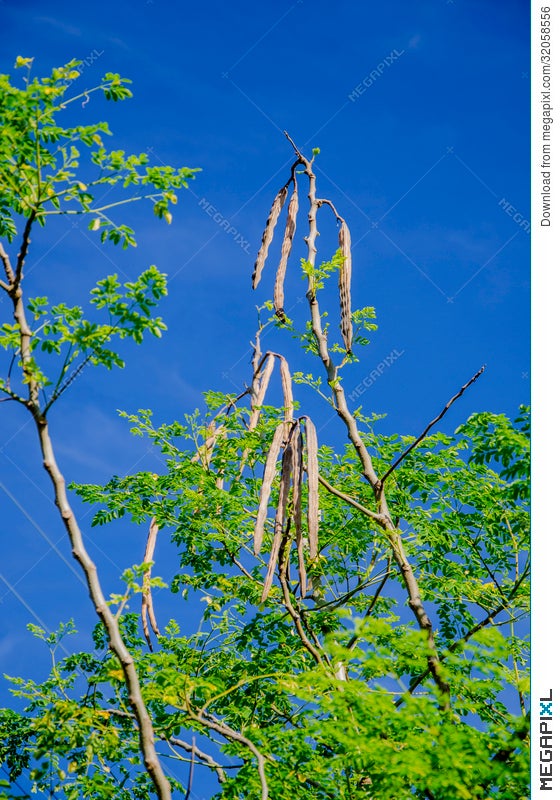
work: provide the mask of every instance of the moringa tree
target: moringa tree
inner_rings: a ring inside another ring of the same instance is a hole
[[[69,67],[17,94],[3,78],[8,108],[31,141],[12,162],[14,191],[7,195],[5,238],[15,238],[14,212],[26,217],[16,266],[2,252],[7,271],[3,287],[14,302],[15,323],[4,324],[4,344],[13,361],[3,392],[33,414],[63,521],[99,614],[91,651],[61,657],[59,643],[74,628],[68,622],[51,634],[31,626],[53,652],[53,671],[43,683],[12,677],[14,693],[27,702],[26,713],[3,710],[0,752],[12,779],[1,796],[12,799],[33,791],[63,798],[109,798],[190,797],[205,768],[215,775],[215,796],[226,798],[328,798],[520,800],[528,795],[527,645],[523,621],[528,612],[528,410],[522,407],[516,421],[487,411],[473,415],[451,436],[436,431],[436,423],[481,373],[472,377],[418,436],[379,434],[379,416],[350,408],[343,372],[376,326],[374,308],[352,308],[350,231],[333,202],[318,196],[313,162],[288,138],[295,154],[288,178],[274,200],[252,276],[258,286],[281,215],[288,201],[272,301],[264,304],[253,347],[252,371],[246,391],[236,396],[213,391],[206,394],[206,408],[177,421],[155,426],[150,410],[127,415],[133,434],[148,437],[161,455],[163,470],[112,478],[106,485],[72,486],[81,500],[97,505],[94,526],[125,517],[148,531],[144,560],[124,572],[122,590],[103,601],[94,566],[85,552],[51,449],[46,415],[86,360],[108,366],[121,363],[108,340],[163,330],[150,313],[165,288],[155,268],[122,288],[113,277],[99,282],[91,297],[95,307],[109,312],[109,323],[86,322],[82,310],[23,298],[22,277],[31,217],[42,222],[63,190],[52,177],[50,200],[37,160],[72,158],[63,133],[51,140],[37,126],[61,110]],[[70,134],[90,148],[105,179],[155,186],[155,212],[166,218],[174,189],[185,185],[193,171],[144,168],[144,160],[106,153],[95,139],[104,128]],[[302,182],[309,201],[301,271],[307,282],[305,319],[289,319],[284,306],[284,282],[294,242]],[[92,218],[91,227],[127,246],[134,234],[106,217],[107,208],[96,208],[91,187],[71,174],[78,165],[62,164],[64,195]],[[337,416],[349,442],[338,451],[319,442],[318,425],[293,398],[302,384],[311,387]],[[299,341],[309,360],[309,371],[292,374],[285,356],[263,348],[263,331],[275,327],[278,341],[287,333]],[[158,537],[166,535],[177,548],[177,565],[167,584],[152,575]],[[334,256],[318,263],[316,242],[320,226],[337,225],[340,245]],[[335,284],[340,306],[339,336],[321,305]],[[43,351],[61,355],[58,376],[49,384],[37,357]],[[155,613],[164,593],[177,612],[159,626]],[[111,74],[101,88],[110,96],[128,91],[119,77]],[[199,626],[178,625],[188,608]],[[51,115],[35,110],[34,90]],[[282,403],[271,402],[278,375]]]

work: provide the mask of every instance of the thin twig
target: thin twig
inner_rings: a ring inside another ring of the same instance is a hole
[[[185,796],[185,800],[189,800],[190,795],[191,793],[194,775],[195,753],[195,738],[193,735],[192,741],[191,758],[189,770],[189,776],[187,790]]]
[[[216,762],[212,757],[198,748],[195,743],[195,738],[193,735],[193,743],[190,744],[176,737],[171,737],[166,740],[169,744],[182,749],[192,754],[193,758],[196,756],[200,761],[205,763],[210,768],[215,770],[219,782],[221,783],[225,782],[226,778],[224,769],[228,767],[223,767]]]
[[[330,484],[326,479],[319,474],[318,478],[320,483],[331,493],[343,500],[370,518],[383,525],[387,522],[386,518],[381,514],[372,511],[355,500],[351,497]]]
[[[482,620],[476,624],[460,638],[453,642],[439,660],[443,661],[463,644],[467,642],[474,635],[489,624],[494,623],[494,618],[500,613],[506,609],[509,603],[514,597],[529,571],[529,562],[527,562],[522,574],[515,583],[509,595]],[[418,676],[412,681],[405,694],[395,701],[395,706],[400,706],[404,701],[405,697],[409,696],[430,674],[430,670],[425,670],[422,674]]]
[[[364,614],[364,618],[369,616],[373,610],[382,591],[388,579],[391,572],[391,565],[392,558],[390,555],[387,562],[387,568],[379,586],[378,587],[369,605]],[[360,638],[355,634],[350,640],[348,644],[348,649],[352,650]]]
[[[231,728],[225,723],[222,722],[212,715],[197,714],[196,718],[206,727],[215,731],[227,739],[241,743],[251,751],[257,760],[257,769],[261,785],[261,800],[267,800],[269,796],[268,787],[265,771],[265,758],[252,741],[239,732]]]
[[[441,420],[456,400],[461,397],[466,390],[480,377],[485,370],[485,364],[478,371],[447,403],[437,417],[432,420],[420,435],[393,463],[380,480],[382,486],[389,476],[415,447],[423,440],[434,425]]]
[[[323,665],[323,659],[318,649],[311,643],[303,627],[301,617],[294,607],[291,601],[289,588],[286,577],[288,558],[290,557],[283,551],[279,572],[279,577],[284,600],[284,605],[294,623],[298,635],[304,646],[312,656],[318,665]]]

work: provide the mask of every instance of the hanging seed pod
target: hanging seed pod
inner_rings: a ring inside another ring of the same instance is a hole
[[[351,250],[351,241],[349,229],[345,221],[342,221],[339,231],[339,245],[344,260],[339,272],[339,291],[341,318],[341,322],[340,326],[343,340],[347,352],[351,352],[353,335],[351,305],[351,275],[352,271]]]
[[[262,237],[262,242],[255,263],[252,278],[252,284],[254,290],[260,281],[263,268],[268,254],[268,250],[273,238],[274,230],[283,206],[287,197],[288,189],[286,184],[277,194],[272,205],[265,227]]]
[[[280,260],[276,275],[273,300],[275,311],[278,317],[283,320],[285,319],[284,307],[284,283],[288,260],[291,253],[294,235],[296,228],[296,220],[298,209],[298,197],[297,184],[294,179],[294,187],[289,204],[283,242],[282,244]]]
[[[294,512],[293,512],[296,537],[296,543],[298,559],[298,567],[300,583],[300,589],[302,598],[306,597],[307,587],[307,579],[304,554],[302,522],[302,495],[303,473],[303,437],[299,428],[297,438],[294,444],[293,469],[293,496],[292,494]]]
[[[259,505],[254,532],[254,552],[257,556],[261,549],[264,531],[264,526],[267,515],[268,505],[272,484],[276,470],[276,463],[281,446],[285,436],[285,423],[280,423],[276,429],[267,457],[260,494]]]
[[[263,590],[261,597],[261,603],[265,601],[268,596],[272,583],[280,549],[284,533],[284,526],[286,518],[286,511],[291,479],[293,456],[293,449],[291,443],[287,443],[282,460],[282,469],[278,502],[274,526],[274,535],[267,572],[264,583]]]
[[[261,376],[256,393],[251,398],[251,413],[248,425],[248,430],[251,431],[256,427],[260,414],[260,408],[263,404],[274,366],[275,360],[271,353],[266,353],[261,362]],[[263,370],[262,366],[263,361],[267,361],[266,362]]]
[[[153,649],[148,626],[148,619],[154,633],[159,637],[160,633],[156,620],[150,583],[151,575],[151,565],[148,570],[144,573],[143,580],[141,611],[141,616],[144,635],[151,651]],[[144,556],[144,563],[153,561],[156,541],[159,528],[154,517],[151,521]]]
[[[285,416],[285,421],[290,423],[293,419],[293,405],[292,382],[288,364],[286,359],[283,356],[279,355],[282,384],[284,402]]]
[[[255,429],[259,421],[261,410],[269,384],[275,361],[273,354],[267,352],[260,361],[253,379],[253,386],[256,386],[256,390],[251,395],[251,411],[247,428],[249,432]],[[245,448],[242,454],[239,467],[239,476],[242,476],[249,453],[249,448]],[[265,365],[263,370],[263,363]]]
[[[310,560],[313,561],[317,558],[319,549],[318,542],[319,510],[318,477],[319,477],[318,464],[318,443],[316,431],[314,424],[309,417],[305,417],[306,445],[307,465],[308,499],[307,519],[308,523],[309,551]]]

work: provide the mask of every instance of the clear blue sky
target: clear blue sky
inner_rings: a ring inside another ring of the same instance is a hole
[[[272,198],[286,179],[292,153],[281,132],[286,128],[302,149],[322,148],[317,164],[320,195],[331,199],[349,223],[354,241],[354,303],[376,306],[380,328],[360,362],[348,371],[347,387],[357,386],[394,349],[403,354],[359,399],[366,409],[388,414],[384,429],[416,434],[483,363],[487,373],[454,408],[444,427],[450,431],[475,409],[512,413],[529,399],[529,235],[513,214],[529,218],[529,3],[516,0],[422,0],[339,3],[310,0],[282,3],[99,2],[91,4],[7,0],[0,5],[2,33],[1,72],[11,72],[16,56],[34,56],[36,75],[77,57],[89,63],[76,85],[85,90],[109,70],[133,79],[134,99],[118,105],[92,98],[80,111],[79,121],[109,120],[115,148],[150,152],[156,162],[202,168],[190,191],[182,196],[171,227],[156,221],[148,207],[125,213],[138,232],[138,249],[123,252],[109,245],[102,250],[83,222],[75,227],[64,219],[34,236],[28,263],[28,291],[83,303],[93,282],[112,271],[131,277],[153,262],[170,276],[170,294],[161,309],[170,330],[164,339],[126,350],[127,370],[114,374],[88,369],[54,409],[52,423],[62,469],[69,480],[104,483],[112,474],[158,467],[146,444],[131,438],[115,409],[155,408],[157,420],[171,420],[199,406],[206,388],[234,391],[250,379],[248,343],[255,329],[255,305],[272,296],[273,273],[268,268],[256,294],[250,291],[250,275]],[[0,671],[41,676],[49,665],[46,654],[25,630],[26,622],[42,620],[49,628],[73,615],[82,631],[74,644],[87,647],[93,616],[51,501],[51,490],[41,469],[33,429],[19,408],[0,406],[0,504],[3,542],[0,588]],[[115,591],[122,567],[141,558],[145,534],[124,524],[112,530],[88,530],[89,508],[79,512],[108,591]],[[303,284],[293,263],[286,307],[301,319]],[[208,202],[239,231],[237,241],[204,211],[202,201]],[[311,366],[294,353],[288,338],[270,338],[301,369]],[[341,434],[326,413],[322,441],[341,441]],[[335,241],[324,229],[322,257],[330,257]],[[159,575],[168,567],[164,544]],[[1,304],[2,321],[9,320],[7,305]],[[319,409],[303,392],[299,399]]]

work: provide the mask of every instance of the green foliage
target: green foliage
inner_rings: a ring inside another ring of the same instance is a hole
[[[74,79],[80,75],[77,69],[81,62],[74,60],[62,67],[54,69],[49,77],[39,79],[31,77],[32,60],[19,57],[15,66],[26,69],[23,88],[12,85],[9,76],[0,74],[0,117],[3,133],[0,155],[1,170],[0,207],[0,236],[12,242],[18,231],[18,219],[36,220],[43,226],[50,215],[87,215],[91,217],[90,230],[100,230],[101,242],[108,240],[125,247],[136,244],[132,228],[118,223],[111,216],[112,210],[126,203],[146,198],[152,200],[155,215],[171,223],[170,205],[177,203],[176,191],[185,187],[196,171],[185,167],[177,169],[167,166],[150,166],[146,153],[127,156],[122,150],[112,151],[105,147],[103,138],[112,135],[106,122],[77,126],[63,127],[58,121],[69,106],[100,91],[107,100],[120,101],[132,97],[127,80],[114,73],[107,73],[99,85],[73,96],[68,96]],[[125,190],[138,186],[137,194],[123,194],[116,200],[107,204],[95,199],[109,187]],[[87,151],[94,170],[82,162]]]
[[[152,202],[155,215],[171,223],[170,206],[177,202],[177,191],[186,187],[196,171],[185,167],[151,166],[147,154],[132,155],[106,149],[104,139],[112,134],[105,122],[66,127],[59,124],[69,106],[99,91],[109,100],[120,101],[132,96],[127,80],[114,73],[107,73],[100,84],[75,96],[68,96],[80,62],[75,60],[55,70],[47,78],[31,78],[32,59],[18,57],[16,67],[26,70],[22,88],[13,85],[7,75],[0,75],[0,118],[3,134],[0,150],[0,235],[11,243],[17,235],[21,237],[20,253],[13,268],[15,275],[2,287],[14,297],[21,282],[31,229],[35,223],[44,224],[51,215],[86,215],[89,219],[89,229],[100,233],[101,242],[109,241],[123,246],[136,245],[134,230],[112,217],[121,206],[144,199]],[[12,354],[19,368],[22,387],[54,387],[42,408],[43,414],[87,365],[124,366],[123,358],[109,345],[113,339],[130,338],[139,344],[147,332],[159,337],[166,327],[161,318],[152,316],[153,310],[166,292],[165,276],[152,265],[135,280],[121,285],[114,274],[102,280],[91,290],[91,303],[100,314],[98,320],[88,319],[82,308],[61,302],[50,303],[47,297],[30,298],[26,303],[33,325],[24,363],[22,356],[22,320],[3,323],[0,328],[0,346]],[[25,401],[10,366],[10,375],[0,380],[0,390],[13,399]],[[108,204],[99,199],[105,196],[109,187],[116,199]],[[59,356],[58,364],[47,356]]]
[[[128,633],[163,750],[175,751],[174,739],[215,742],[240,768],[228,772],[220,796],[226,798],[260,797],[260,783],[248,747],[208,730],[208,719],[216,719],[249,739],[265,757],[270,794],[274,797],[404,798],[429,795],[439,799],[527,798],[526,715],[514,703],[527,692],[527,642],[514,630],[528,613],[528,587],[524,577],[528,539],[527,501],[512,489],[518,480],[527,480],[526,409],[515,424],[498,415],[474,414],[453,437],[435,433],[420,444],[393,475],[388,497],[401,514],[408,550],[428,601],[437,609],[436,639],[451,689],[451,711],[442,711],[432,679],[426,672],[426,641],[407,613],[385,535],[370,519],[321,487],[320,558],[311,572],[319,587],[312,597],[300,600],[295,569],[290,581],[291,598],[310,638],[322,649],[323,663],[315,663],[284,607],[279,586],[262,605],[262,561],[252,553],[251,535],[263,464],[279,412],[266,406],[256,431],[247,430],[247,412],[239,406],[219,413],[214,425],[226,424],[228,435],[218,436],[210,465],[198,460],[210,431],[210,415],[193,414],[181,422],[154,427],[149,411],[128,417],[136,434],[149,437],[167,464],[162,474],[144,473],[113,479],[108,485],[75,487],[83,499],[101,506],[94,520],[100,525],[123,515],[145,524],[153,515],[177,548],[180,567],[171,580],[171,590],[201,610],[198,631],[184,635],[173,620],[150,654],[136,632],[135,617],[127,616]],[[320,450],[320,472],[327,481],[366,505],[369,498],[352,447],[339,455],[324,446]],[[97,662],[85,661],[100,709],[125,708],[123,675],[106,649]],[[119,743],[110,762],[104,750],[88,755],[115,769],[135,756],[134,738],[126,734],[127,717],[112,715],[111,724]],[[372,417],[367,442],[380,473],[409,442],[411,438],[376,435]],[[489,426],[500,426],[501,438],[489,466],[477,448]],[[228,406],[228,397],[215,392],[208,396],[210,406]],[[335,674],[342,664],[349,679],[342,681]],[[240,453],[248,453],[245,468],[239,473]],[[89,691],[78,702],[82,705],[94,702]],[[84,729],[93,724],[90,715],[83,716]],[[510,631],[499,628],[500,614]],[[77,664],[65,660],[62,672]],[[46,695],[42,685],[33,694]]]

